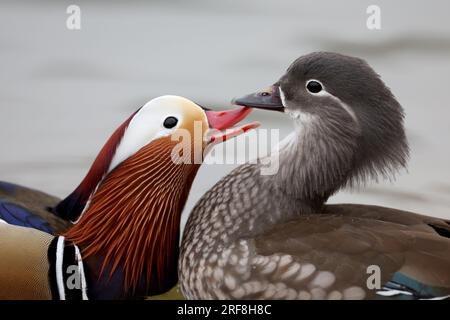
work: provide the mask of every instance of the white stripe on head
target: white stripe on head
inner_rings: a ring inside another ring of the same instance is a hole
[[[192,104],[192,102],[185,98],[177,96],[166,95],[155,98],[145,104],[134,116],[131,120],[119,144],[109,167],[108,173],[112,170],[119,164],[128,158],[150,142],[158,138],[170,135],[176,129],[178,125],[170,129],[164,128],[163,123],[167,117],[172,116],[180,120],[177,124],[180,124],[184,112],[183,108],[187,103]]]
[[[310,94],[314,96],[318,96],[329,97],[332,99],[344,109],[350,116],[357,125],[359,122],[352,108],[337,97],[333,95],[327,91],[325,86],[318,80],[314,79],[311,79],[306,82],[305,88],[310,81],[314,81],[320,83],[321,87],[322,85],[322,89],[321,91],[317,93],[313,93],[306,89],[306,91]]]
[[[96,192],[106,176],[121,163],[133,155],[146,145],[159,138],[172,134],[180,125],[183,121],[185,115],[192,111],[194,106],[197,110],[202,110],[200,106],[189,100],[183,97],[171,95],[165,95],[153,99],[148,102],[134,114],[123,134],[117,146],[108,168],[106,172],[97,184],[96,188],[92,191],[81,213],[75,221],[70,221],[74,224],[78,223],[91,204],[92,197]],[[174,117],[178,120],[177,124],[169,129],[164,126],[164,120],[168,117]],[[206,114],[202,111],[205,123],[206,123]]]
[[[308,91],[311,95],[329,97],[335,101],[338,104],[349,114],[353,121],[357,124],[359,124],[359,122],[352,108],[337,97],[328,92],[320,81],[313,79],[312,79],[308,81],[308,82],[312,80],[319,82],[322,86],[322,90],[318,93],[312,93]],[[279,88],[279,92],[282,103],[282,104],[285,108],[287,107],[285,95],[280,85]],[[299,111],[291,111],[290,113],[299,118],[306,114]],[[304,118],[306,119],[301,119],[304,120],[311,120],[308,118]],[[289,112],[288,108],[286,112]]]
[[[146,103],[134,116],[131,120],[119,144],[109,167],[108,173],[112,171],[116,166],[128,158],[150,142],[159,136],[163,136],[163,132],[167,131],[162,127],[163,119],[162,120],[164,108],[158,108],[158,101],[161,98],[156,98]],[[179,115],[172,115],[176,117]]]
[[[334,100],[350,115],[354,122],[358,124],[359,122],[352,108],[347,104],[342,101],[338,98],[330,94],[328,95]]]

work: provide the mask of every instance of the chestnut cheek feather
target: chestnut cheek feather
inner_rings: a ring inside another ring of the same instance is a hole
[[[176,282],[180,217],[199,164],[174,164],[171,160],[171,152],[176,143],[168,137],[156,140],[125,161],[110,173],[99,187],[92,200],[90,205],[78,223],[66,233],[66,237],[81,247],[83,258],[91,256],[104,256],[100,275],[106,270],[110,270],[109,277],[120,267],[124,273],[124,286],[127,291],[136,288],[144,275],[150,294],[161,293]],[[151,284],[150,279],[156,279]]]

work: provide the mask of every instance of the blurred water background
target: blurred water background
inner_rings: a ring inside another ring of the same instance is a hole
[[[113,131],[128,115],[153,97],[165,94],[177,94],[214,108],[227,107],[232,96],[238,96],[272,84],[295,58],[310,51],[327,50],[358,56],[367,60],[391,88],[406,111],[406,124],[411,150],[408,172],[402,171],[395,182],[373,183],[362,189],[342,191],[329,202],[351,202],[383,205],[450,219],[450,108],[449,104],[450,64],[450,4],[449,0],[421,1],[289,1],[285,0],[215,1],[3,1],[0,5],[0,179],[40,189],[61,197],[72,191],[82,179],[101,146]],[[207,165],[202,167],[193,187],[185,212],[189,212],[199,197],[235,166],[231,165]],[[263,122],[263,128],[280,128],[282,138],[293,129],[289,119],[280,114],[255,111],[250,118]],[[366,28],[366,9],[371,3],[381,6],[382,30],[371,31]],[[81,7],[81,31],[71,31],[66,28],[66,7],[75,3]]]

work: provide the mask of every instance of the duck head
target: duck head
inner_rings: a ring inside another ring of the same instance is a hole
[[[233,126],[245,117],[252,110],[245,107],[216,112],[202,107],[187,99],[176,96],[163,96],[149,101],[124,122],[113,134],[98,155],[87,175],[75,191],[60,203],[56,209],[76,224],[65,234],[66,238],[79,246],[82,250],[83,259],[87,257],[92,279],[104,279],[90,288],[92,294],[110,292],[116,298],[123,292],[139,288],[142,294],[156,294],[168,289],[176,283],[180,216],[194,178],[202,159],[195,161],[196,148],[203,152],[208,146],[230,138],[258,126],[256,122],[238,126]],[[110,282],[104,275],[119,278],[114,288],[107,287]],[[183,161],[174,161],[174,154],[181,157]]]
[[[304,161],[298,166],[312,166],[311,171],[308,175],[320,177],[320,181],[308,181],[319,186],[315,189],[323,188],[325,194],[332,192],[343,183],[360,182],[364,181],[369,177],[375,177],[379,174],[389,176],[399,168],[405,166],[408,155],[408,148],[403,123],[403,110],[389,89],[369,65],[361,59],[330,52],[318,52],[302,56],[293,62],[282,77],[271,87],[233,100],[234,104],[250,107],[285,112],[294,122],[297,133],[297,144],[302,146],[303,157],[297,156],[297,162]]]
[[[251,112],[250,108],[244,107],[221,111],[214,111],[203,107],[183,97],[167,95],[156,98],[148,102],[134,113],[116,129],[100,151],[86,176],[74,192],[58,204],[54,210],[56,214],[67,220],[76,221],[85,207],[88,200],[102,180],[117,167],[129,158],[140,154],[146,150],[150,149],[163,142],[170,144],[184,138],[189,141],[181,141],[195,147],[189,156],[200,154],[210,146],[219,143],[257,127],[260,123],[254,122],[238,126],[234,126]],[[199,161],[191,161],[201,164],[202,156]]]

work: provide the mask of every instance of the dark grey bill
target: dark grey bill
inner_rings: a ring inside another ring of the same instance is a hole
[[[250,94],[244,96],[239,98],[234,98],[232,101],[233,104],[243,106],[254,108],[276,111],[284,112],[284,107],[281,100],[280,96],[279,87],[278,85],[274,85],[266,89]]]

